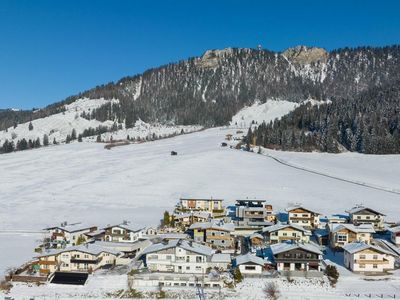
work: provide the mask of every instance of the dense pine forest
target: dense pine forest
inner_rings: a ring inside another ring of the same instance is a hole
[[[119,103],[108,103],[80,117],[102,121],[111,120],[130,129],[139,118],[148,123],[157,122],[167,124],[187,125],[198,124],[207,127],[226,125],[237,112],[246,105],[251,105],[256,100],[264,102],[270,99],[281,99],[299,103],[305,99],[330,100],[332,104],[315,107],[300,107],[290,115],[272,124],[263,124],[250,135],[259,144],[275,148],[303,151],[314,150],[336,152],[346,149],[366,153],[398,153],[398,104],[400,100],[396,87],[400,81],[400,45],[378,48],[364,47],[339,49],[328,52],[323,49],[303,46],[289,49],[284,52],[237,48],[221,50],[210,50],[200,57],[196,57],[148,70],[144,73],[99,86],[39,110],[21,111],[6,110],[0,111],[0,130],[39,118],[62,112],[65,105],[83,97],[94,99],[118,99]]]
[[[384,88],[376,87],[363,93],[354,100],[342,99],[318,106],[303,105],[281,119],[268,124],[264,123],[249,132],[246,138],[246,142],[270,148],[297,151],[310,151],[339,152],[345,149],[349,151],[372,154],[400,153],[400,84],[394,84]]]

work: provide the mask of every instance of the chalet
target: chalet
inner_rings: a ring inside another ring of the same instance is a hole
[[[268,226],[275,221],[275,214],[274,216],[272,205],[266,204],[266,200],[249,200],[236,200],[235,209],[235,217],[238,226],[261,227]]]
[[[202,222],[206,222],[210,220],[212,215],[208,212],[199,211],[195,211],[193,212],[185,213],[174,215],[175,222],[175,226],[186,228],[193,224],[194,223]]]
[[[181,198],[179,203],[176,208],[176,211],[180,212],[195,211],[206,211],[214,215],[221,214],[225,213],[224,212],[224,208],[222,204],[223,199],[215,199],[211,198],[209,199],[187,198]]]
[[[344,246],[349,243],[356,242],[364,242],[368,244],[370,243],[372,238],[372,234],[375,233],[374,227],[370,224],[365,224],[357,226],[350,224],[332,224],[328,226],[329,232],[329,239],[331,248],[340,248]]]
[[[234,245],[234,239],[231,234],[235,228],[233,223],[228,223],[213,221],[203,223],[198,223],[192,224],[189,228],[193,233],[193,237],[196,242],[205,242],[210,246],[214,248],[232,248]]]
[[[319,248],[315,245],[311,243],[280,243],[269,246],[273,257],[273,260],[276,265],[277,271],[281,272],[290,271],[301,271],[305,272],[316,271],[318,272],[321,271],[322,253]]]
[[[55,249],[47,252],[37,257],[38,261],[37,263],[40,274],[48,275],[56,271],[69,272],[85,272],[90,273],[95,270],[106,266],[111,266],[116,264],[117,258],[121,253],[93,244],[84,244],[86,245],[72,246],[64,249],[56,250]]]
[[[51,227],[44,229],[49,232],[49,236],[45,240],[45,248],[64,248],[68,246],[73,246],[84,243],[88,240],[88,236],[86,234],[97,231],[97,226],[90,226],[79,223],[69,224],[68,225],[66,221],[59,226]]]
[[[357,272],[384,272],[388,270],[393,270],[394,268],[395,259],[394,254],[380,247],[374,245],[370,245],[362,242],[357,242],[355,243],[350,243],[343,246],[344,252],[344,265],[352,271]]]
[[[400,226],[395,227],[389,228],[390,236],[391,236],[391,240],[394,244],[399,245],[400,245]]]
[[[286,210],[288,214],[288,223],[303,226],[304,228],[311,229],[317,229],[319,225],[319,219],[321,214],[311,210],[302,206],[296,206],[288,208]]]
[[[214,254],[214,250],[207,246],[202,245],[198,243],[184,240],[171,240],[169,241],[151,245],[142,252],[142,257],[144,257],[144,261],[149,271],[156,272],[188,273],[195,274],[205,274],[208,268],[213,266],[212,262],[212,258]]]
[[[346,211],[349,215],[350,222],[354,224],[354,225],[367,224],[371,224],[374,226],[375,230],[379,231],[384,229],[384,217],[385,215],[377,211],[367,207],[361,206],[357,206],[347,211]]]
[[[248,253],[246,254],[237,256],[235,260],[234,261],[234,266],[239,268],[240,271],[242,275],[259,275],[263,273],[265,266],[265,262],[263,258]]]
[[[143,237],[145,231],[144,229],[140,229],[134,228],[130,226],[124,223],[122,224],[112,226],[108,226],[103,229],[105,230],[104,237],[104,241],[111,242],[125,242],[130,243],[138,241],[139,239]]]
[[[249,236],[249,240],[252,247],[260,247],[264,245],[264,237],[259,233],[253,233],[253,234]]]
[[[292,224],[278,224],[263,228],[262,232],[265,237],[266,243],[270,244],[274,244],[286,241],[296,241],[309,242],[311,234],[311,232],[307,230],[303,227],[298,225]]]

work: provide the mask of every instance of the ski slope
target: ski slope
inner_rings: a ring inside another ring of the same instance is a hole
[[[388,220],[400,220],[400,195],[393,194],[356,185],[285,166],[265,156],[219,146],[227,133],[236,133],[233,129],[227,130],[218,128],[141,144],[136,144],[105,150],[102,144],[92,143],[74,143],[0,155],[0,180],[1,184],[0,205],[0,237],[2,241],[0,256],[0,272],[11,266],[21,264],[32,255],[32,243],[41,236],[29,233],[64,221],[75,222],[83,221],[101,226],[128,220],[135,226],[157,225],[164,210],[173,208],[180,197],[223,197],[226,205],[233,204],[236,198],[265,198],[278,210],[283,210],[292,203],[299,202],[322,213],[341,213],[359,203],[378,209],[387,215]],[[396,178],[400,178],[399,156],[375,156],[371,155],[279,153],[273,153],[297,164],[356,180],[360,180],[394,189],[399,188]],[[178,151],[177,157],[169,155],[172,150]],[[22,233],[4,233],[5,229]]]

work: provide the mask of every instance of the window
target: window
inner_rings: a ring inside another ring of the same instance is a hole
[[[357,219],[361,219],[361,216],[357,216]]]
[[[254,270],[257,268],[254,266],[245,266],[245,270]]]
[[[287,233],[285,232],[284,231],[282,235],[284,236],[287,236]]]
[[[365,260],[366,258],[366,256],[364,255],[360,255],[360,259]]]
[[[186,266],[186,270],[190,270],[190,266]]]
[[[293,232],[292,235],[294,237],[296,237],[296,232]]]
[[[359,267],[361,268],[365,268],[365,264],[360,264]]]
[[[199,266],[197,266],[195,267],[196,271],[202,270],[201,269],[201,267]]]
[[[221,243],[224,244],[225,242],[225,240],[222,240]]]
[[[376,268],[374,269],[378,268],[378,265],[377,264],[373,264],[373,268]]]
[[[373,255],[373,259],[376,260],[378,259],[378,255]]]
[[[306,214],[301,215],[304,217],[308,217],[308,215]]]
[[[337,234],[337,242],[347,242],[347,235],[345,234],[339,234],[341,233]]]
[[[171,260],[172,256],[171,255],[167,255],[166,258],[167,260]]]
[[[198,263],[202,262],[202,256],[196,256],[196,262]]]

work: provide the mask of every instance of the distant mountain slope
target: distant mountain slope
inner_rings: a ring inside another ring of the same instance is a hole
[[[102,122],[110,121],[130,129],[140,119],[148,123],[191,125],[196,124],[208,127],[229,124],[235,114],[246,106],[251,106],[257,101],[264,103],[269,99],[282,100],[299,103],[307,99],[339,101],[352,101],[361,93],[375,87],[389,86],[400,79],[400,46],[393,46],[378,48],[363,47],[352,49],[346,48],[328,52],[320,48],[299,46],[280,53],[270,51],[240,48],[219,50],[209,50],[200,57],[196,57],[148,70],[142,74],[124,78],[116,82],[99,86],[37,111],[0,112],[0,129],[14,127],[19,123],[24,123],[65,111],[65,106],[81,98],[95,99],[118,100],[118,103],[107,102],[81,117]]]
[[[372,154],[379,154],[400,153],[400,82],[380,87],[375,87],[363,92],[354,99],[350,100],[344,99],[338,100],[328,104],[317,106],[302,105],[287,115],[269,124],[263,123],[246,136],[246,142],[270,148],[297,151],[311,151],[340,152],[344,150]]]

